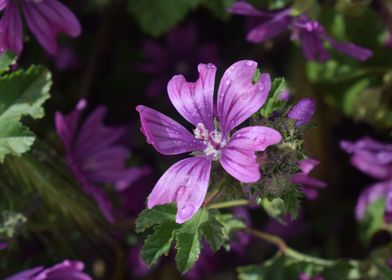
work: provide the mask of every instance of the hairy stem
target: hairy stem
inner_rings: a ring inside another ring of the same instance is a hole
[[[249,205],[250,203],[250,201],[249,200],[241,199],[239,200],[226,201],[212,204],[207,208],[214,209],[228,208],[232,207]]]
[[[331,266],[335,264],[335,262],[331,260],[327,260],[315,257],[310,256],[299,252],[287,246],[284,240],[277,236],[258,230],[250,228],[245,228],[244,231],[252,235],[269,243],[276,245],[279,249],[281,253],[287,256],[297,260],[311,263],[322,266]]]

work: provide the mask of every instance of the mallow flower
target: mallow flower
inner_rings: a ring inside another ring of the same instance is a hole
[[[289,112],[287,116],[291,119],[295,120],[295,124],[298,128],[299,127],[308,123],[309,123],[312,117],[315,112],[316,107],[316,103],[314,99],[310,98],[304,98],[299,101],[299,102],[295,104]]]
[[[292,34],[291,39],[300,42],[305,57],[309,60],[316,60],[322,62],[329,60],[329,55],[324,45],[326,41],[331,47],[340,52],[361,61],[368,59],[373,54],[371,50],[358,46],[352,43],[339,42],[327,34],[323,26],[318,22],[310,18],[305,13],[297,16],[293,15],[291,7],[276,11],[266,11],[258,10],[248,3],[240,1],[233,4],[228,10],[230,13],[249,17],[255,22],[254,26],[250,29],[247,35],[247,41],[254,43],[259,43],[274,38],[290,28]]]
[[[308,199],[313,200],[317,198],[318,194],[318,189],[324,188],[328,185],[325,182],[315,178],[309,177],[310,173],[320,162],[312,158],[307,158],[299,161],[299,165],[301,172],[291,175],[291,182],[301,186],[301,192],[303,192]]]
[[[147,88],[147,95],[150,97],[155,97],[164,92],[167,84],[171,77],[170,73],[176,73],[185,75],[185,77],[193,79],[197,73],[195,69],[198,63],[205,63],[207,62],[218,63],[219,59],[219,55],[218,44],[213,42],[203,43],[198,42],[199,37],[196,24],[191,22],[183,26],[179,26],[171,30],[166,36],[164,44],[149,39],[143,41],[142,48],[147,60],[138,65],[138,70],[143,73],[153,77]]]
[[[72,37],[76,37],[80,35],[81,31],[81,27],[78,18],[63,4],[57,0],[20,0],[19,3],[23,12],[25,19],[30,30],[34,35],[38,41],[45,49],[48,53],[53,54],[57,53],[58,48],[56,38],[58,33],[63,32]],[[0,21],[0,52],[11,51],[19,55],[23,48],[23,28],[21,18],[16,4],[14,0],[0,0],[0,10],[4,10],[3,15]]]
[[[92,278],[83,272],[84,268],[84,264],[79,261],[74,261],[66,260],[62,262],[46,269],[42,266],[29,269],[18,273],[5,279],[6,280],[61,280],[65,279],[70,280],[91,280]]]
[[[355,142],[345,141],[341,141],[340,144],[343,150],[352,155],[351,158],[351,162],[353,165],[364,173],[379,181],[363,190],[360,195],[357,202],[355,212],[356,218],[359,220],[363,219],[365,215],[367,207],[372,203],[379,199],[385,198],[385,212],[384,217],[386,222],[391,223],[392,221],[392,144],[383,143],[367,137],[365,137]]]
[[[246,120],[264,104],[271,86],[270,75],[262,73],[258,82],[253,83],[252,78],[257,68],[257,62],[246,60],[235,63],[226,70],[219,84],[217,100],[215,105],[213,96],[215,80],[216,68],[213,64],[198,64],[199,79],[195,82],[187,82],[182,75],[176,75],[169,82],[167,87],[170,100],[180,114],[195,127],[192,133],[177,122],[156,110],[140,105],[135,109],[140,113],[141,125],[141,130],[148,142],[160,153],[166,155],[174,155],[191,152],[193,156],[179,161],[169,168],[158,181],[148,199],[148,207],[151,208],[157,205],[176,202],[177,206],[176,222],[182,223],[190,219],[198,210],[201,206],[207,193],[212,163],[218,161],[229,174],[241,182],[250,183],[258,181],[261,176],[255,153],[280,142],[282,137],[279,132],[271,128],[263,126],[251,126],[240,129],[231,135],[232,130]]]
[[[81,124],[81,116],[87,105],[86,100],[81,100],[77,105],[75,110],[66,115],[56,111],[55,118],[56,131],[64,145],[66,152],[66,159],[69,166],[75,176],[82,186],[84,191],[95,199],[101,210],[105,218],[110,222],[114,221],[112,206],[103,189],[98,186],[98,184],[110,184],[114,186],[117,191],[122,191],[128,187],[134,182],[150,170],[146,167],[126,167],[125,162],[129,154],[128,149],[119,143],[126,131],[124,127],[116,127],[114,128],[105,126],[103,120],[106,113],[106,108],[102,106],[97,108]]]

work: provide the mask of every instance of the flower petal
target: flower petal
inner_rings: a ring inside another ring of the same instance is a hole
[[[212,162],[205,157],[190,157],[182,160],[176,163],[165,172],[156,184],[148,199],[148,207],[151,208],[158,205],[176,202],[178,208],[176,219],[177,223],[182,223],[188,220],[196,213],[203,203],[208,187]]]
[[[355,214],[357,219],[360,220],[364,218],[368,205],[374,202],[380,198],[386,197],[388,193],[392,191],[392,182],[388,181],[384,182],[377,183],[368,187],[362,191],[357,202],[355,210]]]
[[[149,144],[153,145],[156,150],[161,153],[167,155],[173,155],[199,150],[203,150],[204,145],[201,141],[196,140],[194,136],[181,125],[172,119],[161,113],[153,109],[140,105],[135,108],[139,112],[142,126],[141,131],[145,136]]]
[[[6,280],[16,280],[27,279],[31,279],[44,269],[44,267],[42,266],[33,268],[20,272],[5,279]]]
[[[9,2],[0,21],[0,53],[1,53],[7,50],[14,52],[19,55],[23,48],[23,32],[21,19],[17,8],[14,2]]]
[[[358,46],[352,43],[343,42],[339,42],[329,36],[325,36],[326,39],[334,49],[342,53],[352,57],[360,61],[364,61],[373,56],[373,52],[369,49]]]
[[[187,120],[195,126],[201,123],[209,130],[213,130],[213,96],[215,79],[216,67],[212,64],[198,64],[199,79],[195,82],[187,82],[182,75],[176,75],[168,82],[168,92],[170,100],[179,113]]]
[[[232,66],[228,68],[221,79],[218,91],[217,106],[217,115],[220,121],[222,128],[222,132],[224,137],[235,127],[247,119],[263,105],[268,95],[271,85],[270,75],[266,74],[261,74],[259,81],[255,84],[252,83],[253,76],[257,68],[257,63],[249,60],[244,60],[233,64]]]
[[[67,152],[71,150],[74,137],[82,111],[84,110],[87,104],[85,100],[83,99],[78,102],[78,103],[74,111],[73,111],[67,115],[63,115],[60,111],[55,113],[55,123],[56,131],[67,150]]]
[[[251,4],[244,2],[237,2],[227,9],[228,12],[234,14],[248,16],[265,16],[269,14],[269,13],[264,12],[260,11],[252,6]]]
[[[22,6],[27,24],[31,31],[42,46],[51,54],[57,53],[58,48],[56,40],[56,36],[57,30],[56,26],[51,25],[37,7],[36,3],[24,0],[25,1],[21,1]]]
[[[276,144],[280,142],[282,137],[279,132],[271,128],[258,126],[248,127],[241,129],[234,134],[227,145],[223,149],[220,161],[224,169],[231,175],[238,180],[244,183],[252,183],[258,181],[260,177],[259,165],[256,160],[255,151],[264,151],[268,146]]]
[[[290,14],[290,9],[287,9],[274,14],[271,18],[266,20],[252,28],[248,33],[246,38],[250,42],[257,43],[266,41],[275,37],[287,30],[292,18]]]

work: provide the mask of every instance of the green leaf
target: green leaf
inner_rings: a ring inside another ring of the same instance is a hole
[[[145,241],[143,248],[141,252],[141,255],[143,259],[149,266],[155,264],[162,255],[168,255],[173,239],[175,230],[181,226],[173,222],[166,222],[155,227],[154,233],[150,234]]]
[[[26,127],[21,124],[22,117],[29,116],[35,119],[43,118],[44,113],[42,105],[49,97],[49,92],[51,85],[51,75],[44,67],[36,66],[32,66],[26,71],[20,70],[0,78],[0,162],[3,162],[6,155],[10,154],[18,156],[29,150],[35,139],[34,134]]]
[[[129,0],[129,10],[135,17],[142,30],[150,35],[157,36],[161,35],[169,30],[179,22],[184,19],[188,12],[199,4],[201,0]]]
[[[200,227],[204,223],[208,221],[208,213],[206,209],[200,209],[192,219],[184,223],[181,228],[176,231],[176,247],[177,251],[176,260],[177,266],[181,273],[184,273],[190,269],[198,259],[200,253],[201,247],[200,241],[202,236]]]
[[[230,240],[233,235],[236,231],[240,230],[246,227],[245,223],[241,220],[235,217],[231,214],[220,214],[216,216],[216,218],[223,226],[223,231],[224,239],[226,240]]]
[[[361,239],[366,243],[370,241],[372,237],[382,226],[384,222],[385,202],[385,198],[381,198],[368,205],[365,215],[364,219],[361,222],[360,227]]]
[[[143,232],[152,226],[164,223],[168,221],[174,221],[176,214],[177,210],[175,204],[166,204],[164,205],[158,205],[151,209],[146,209],[141,212],[138,217],[135,223],[135,231],[139,233]]]
[[[228,19],[230,16],[231,15],[227,12],[227,8],[229,8],[234,2],[234,0],[212,0],[214,1],[208,0],[203,0],[202,3],[203,7],[204,6],[212,12],[216,17],[221,19],[224,20]]]
[[[282,198],[284,202],[284,213],[286,213],[290,214],[291,218],[293,219],[297,218],[303,196],[303,193],[299,191],[298,187],[293,185],[283,194]]]
[[[10,66],[16,63],[17,56],[14,53],[10,52],[4,52],[4,53],[0,55],[0,74],[2,74],[10,70]]]
[[[201,227],[202,232],[204,236],[204,237],[211,247],[214,252],[220,249],[224,243],[223,226],[215,217],[210,217],[207,223],[204,223]]]
[[[279,97],[285,86],[285,82],[284,78],[275,78],[273,82],[272,83],[271,88],[268,99],[260,111],[261,115],[265,118],[268,118],[272,113],[280,108],[285,104],[285,101],[280,100]]]

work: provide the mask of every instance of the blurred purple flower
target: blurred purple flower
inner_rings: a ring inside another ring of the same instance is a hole
[[[247,41],[254,43],[263,42],[277,36],[287,30],[291,29],[293,39],[301,42],[302,49],[305,56],[308,60],[317,60],[323,62],[327,61],[329,57],[328,53],[324,46],[324,42],[328,42],[330,46],[338,51],[361,61],[368,59],[373,54],[371,50],[354,45],[356,44],[338,42],[327,34],[320,23],[311,19],[306,15],[293,16],[291,8],[271,12],[258,10],[248,3],[240,1],[233,4],[227,11],[233,14],[243,15],[251,18],[257,22],[250,30],[247,35]]]
[[[340,147],[348,153],[352,154],[351,159],[351,163],[357,168],[366,174],[376,179],[383,180],[388,180],[392,179],[392,144],[385,144],[377,141],[367,137],[365,137],[355,142],[343,141],[340,142]]]
[[[174,155],[189,152],[193,152],[194,157],[184,159],[176,163],[165,172],[156,184],[148,199],[148,207],[151,208],[157,205],[176,202],[178,208],[176,220],[179,224],[188,220],[197,212],[204,200],[208,186],[212,162],[219,160],[222,166],[228,173],[241,182],[248,183],[259,181],[261,175],[255,153],[257,151],[263,151],[269,146],[281,142],[281,136],[279,132],[269,127],[255,126],[241,128],[230,137],[230,132],[236,127],[247,119],[263,105],[269,93],[271,82],[268,74],[262,74],[257,84],[252,84],[252,78],[257,68],[257,62],[247,60],[237,62],[227,69],[222,78],[219,86],[216,107],[213,101],[216,67],[212,64],[198,64],[199,78],[196,82],[187,82],[182,75],[176,75],[169,81],[168,92],[170,100],[179,113],[195,127],[193,135],[186,128],[172,119],[150,108],[140,105],[135,109],[140,113],[141,125],[141,130],[148,142],[159,152],[166,155]]]
[[[318,189],[327,187],[326,183],[320,180],[313,178],[309,176],[310,172],[319,164],[320,161],[310,158],[299,161],[299,166],[302,172],[291,175],[291,180],[293,184],[301,185],[301,190],[305,195],[308,199],[313,200],[317,197],[318,193]]]
[[[200,255],[198,260],[192,268],[184,275],[185,279],[192,280],[196,280],[201,279],[205,277],[209,274],[210,274],[214,273],[217,269],[219,265],[219,260],[216,255],[215,256],[209,245],[204,242],[203,243],[203,244]]]
[[[8,244],[4,242],[0,242],[0,250],[3,250],[7,248],[8,246]]]
[[[84,264],[79,261],[73,261],[65,260],[63,262],[46,269],[43,266],[30,269],[16,274],[5,279],[6,280],[66,280],[91,280],[92,278],[83,272],[84,268]]]
[[[51,56],[52,59],[54,63],[56,70],[61,71],[67,71],[74,70],[80,67],[80,63],[76,56],[74,51],[72,47],[66,46],[60,46],[58,52],[54,55]]]
[[[164,46],[154,40],[145,40],[142,47],[148,62],[140,64],[138,68],[140,72],[153,76],[153,79],[150,83],[147,89],[147,94],[151,97],[157,96],[166,91],[166,86],[171,77],[169,73],[176,73],[184,75],[188,79],[194,80],[197,76],[194,70],[199,63],[206,63],[210,62],[215,64],[219,64],[219,56],[218,45],[214,43],[210,43],[199,46],[197,43],[198,37],[196,24],[191,23],[182,27],[174,28],[166,37],[166,42]]]
[[[141,252],[142,246],[141,244],[137,244],[128,250],[128,266],[133,276],[137,278],[140,278],[148,274],[150,270],[148,266],[145,264],[141,257]]]
[[[356,219],[360,220],[364,218],[366,211],[367,207],[372,203],[379,199],[385,198],[385,213],[384,215],[386,222],[391,222],[392,210],[392,181],[386,181],[384,182],[376,183],[364,189],[361,193],[358,199],[355,210]]]
[[[298,216],[296,219],[292,219],[290,215],[285,215],[282,219],[283,223],[278,221],[274,218],[270,218],[266,223],[264,227],[265,231],[271,234],[276,235],[284,239],[288,239],[293,238],[302,234],[306,231],[307,227],[304,223],[304,215],[302,211],[300,211]]]
[[[296,126],[299,127],[308,123],[309,123],[315,111],[316,107],[316,103],[314,99],[310,98],[303,98],[296,104],[291,109],[288,114],[288,117],[296,121]]]
[[[107,110],[103,106],[99,107],[92,112],[82,124],[80,124],[81,115],[87,104],[85,100],[81,100],[77,105],[75,110],[66,115],[56,111],[55,118],[56,131],[64,145],[67,154],[66,157],[68,164],[76,177],[83,187],[83,190],[94,198],[98,204],[105,218],[110,222],[114,221],[112,206],[104,191],[95,184],[113,184],[117,191],[121,191],[127,188],[140,177],[148,172],[148,168],[129,168],[125,166],[125,161],[129,154],[127,148],[118,144],[125,132],[125,128],[109,128],[104,125],[103,120]]]
[[[235,233],[235,237],[231,242],[230,246],[232,251],[240,255],[244,255],[247,245],[250,243],[251,237],[249,234],[242,231],[239,231]],[[236,207],[233,209],[233,213],[235,217],[243,221],[247,227],[251,227],[251,219],[248,211],[246,207]]]
[[[299,277],[299,280],[324,280],[324,278],[323,277],[318,275],[314,276],[309,276],[307,273],[303,272],[302,272]]]
[[[80,23],[76,17],[67,7],[57,0],[20,0],[20,4],[22,8],[28,27],[42,46],[51,54],[56,54],[58,49],[56,39],[58,33],[63,32],[72,37],[76,37],[80,35],[81,31]],[[4,14],[0,21],[0,53],[8,50],[14,52],[19,55],[23,48],[23,29],[21,20],[18,9],[14,1],[8,0],[3,0],[0,4],[0,9],[4,9]]]
[[[385,198],[385,212],[384,217],[386,222],[391,223],[392,221],[392,145],[379,142],[373,139],[365,137],[355,142],[341,141],[340,144],[342,149],[351,155],[351,163],[357,168],[366,174],[378,180],[383,180],[368,187],[362,191],[357,202],[355,213],[357,219],[363,219],[365,215],[368,205],[379,199]]]

